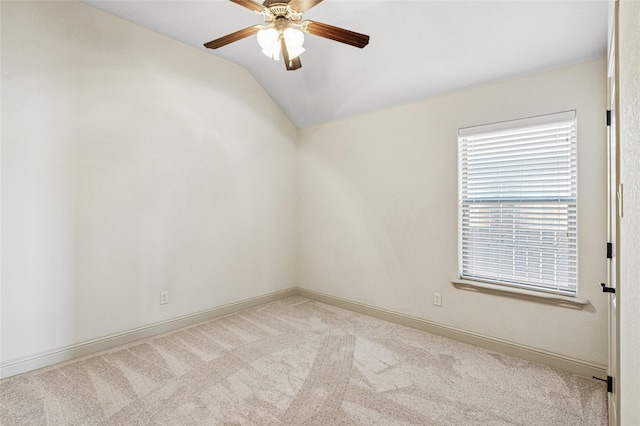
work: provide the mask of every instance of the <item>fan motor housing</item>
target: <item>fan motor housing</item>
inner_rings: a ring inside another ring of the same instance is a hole
[[[266,0],[263,4],[266,8],[264,15],[264,20],[269,23],[280,18],[285,18],[289,21],[295,23],[300,22],[302,14],[292,9],[289,5],[289,1],[277,0],[270,2]]]
[[[272,14],[277,17],[281,16],[285,16],[288,15],[291,10],[287,4],[284,4],[278,3],[268,7]]]

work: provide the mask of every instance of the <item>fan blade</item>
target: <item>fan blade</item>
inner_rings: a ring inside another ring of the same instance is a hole
[[[304,21],[302,27],[303,31],[311,34],[347,44],[360,48],[365,47],[369,42],[369,36],[367,35],[355,32],[315,21]]]
[[[290,60],[287,47],[284,38],[281,38],[281,51],[285,65],[287,70],[296,70],[301,68],[301,62],[299,56]]]
[[[287,70],[296,70],[302,67],[300,57],[297,57],[285,63]]]
[[[260,4],[254,2],[250,0],[230,0],[230,1],[253,11],[258,12],[263,12],[265,8]]]
[[[219,38],[204,44],[205,48],[216,49],[231,43],[242,39],[250,36],[257,33],[261,28],[260,26],[256,25],[235,32]]]
[[[315,6],[321,2],[323,1],[321,0],[291,0],[289,4],[290,8],[300,13],[303,13],[307,11]]]
[[[283,4],[287,4],[292,0],[265,0],[262,4],[264,7],[268,9],[271,6],[275,4],[280,4],[285,3]]]
[[[291,60],[286,64],[287,66],[287,70],[296,70],[302,67],[301,62],[301,61],[299,56]]]

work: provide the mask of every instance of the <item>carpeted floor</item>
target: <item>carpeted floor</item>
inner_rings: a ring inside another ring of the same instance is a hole
[[[392,425],[409,424],[432,425],[607,425],[606,388],[600,382],[327,305],[300,297],[291,297],[174,332],[0,381],[0,424],[5,425],[308,425]]]

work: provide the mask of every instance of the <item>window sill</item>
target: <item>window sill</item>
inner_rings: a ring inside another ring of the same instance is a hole
[[[484,282],[465,279],[453,279],[451,282],[457,289],[472,291],[489,293],[518,298],[580,310],[590,303],[588,300],[556,294],[541,292],[519,288],[506,286]]]

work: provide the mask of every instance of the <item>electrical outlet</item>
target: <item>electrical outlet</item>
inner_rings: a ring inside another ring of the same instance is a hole
[[[434,292],[433,295],[433,304],[436,306],[442,306],[442,304],[441,293],[438,293]]]
[[[164,291],[160,293],[160,304],[168,304],[169,302],[169,295],[168,291]]]

